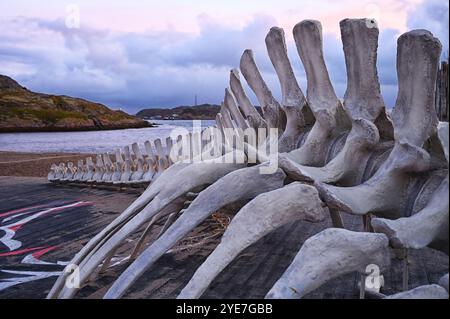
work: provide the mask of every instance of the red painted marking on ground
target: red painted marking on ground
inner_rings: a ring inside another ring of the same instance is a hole
[[[37,205],[27,207],[6,212],[0,214],[0,218],[2,217],[6,217],[12,215],[25,212],[28,210],[32,210],[33,209],[49,207],[55,205],[61,206],[62,205],[66,205],[70,203],[71,202],[77,202],[75,201],[62,201],[64,202],[53,203]],[[89,203],[91,202],[86,202]]]
[[[4,217],[15,214],[24,212],[28,210],[39,208],[47,207],[51,205],[49,204],[45,204],[47,205],[37,205],[24,208],[14,210],[3,213],[0,214],[0,217]]]
[[[19,250],[9,252],[5,253],[0,253],[0,257],[5,257],[17,255],[23,254],[32,251],[45,248],[46,247],[34,247],[32,248],[27,248]]]
[[[73,205],[71,204],[64,204],[64,206],[60,207],[49,208],[47,212],[44,213],[37,217],[38,218],[45,216],[51,213],[59,212],[63,210],[68,209],[79,207],[92,205],[94,203],[92,202],[81,202],[69,207],[65,207],[68,205]],[[29,220],[21,224],[18,224],[8,228],[15,232],[21,228],[22,226],[33,220]],[[34,214],[38,215],[42,212],[37,212]]]
[[[15,232],[16,232],[25,224],[18,224],[20,225],[11,226],[13,227],[8,227],[9,229]]]
[[[35,219],[44,216],[48,215],[50,213],[58,212],[67,209],[85,206],[93,205],[93,202],[86,202],[83,201],[79,202],[75,202],[71,204],[66,204],[61,207],[55,207],[51,208],[41,211],[36,212],[31,216],[25,218],[17,222],[10,226],[4,226],[14,232],[13,236],[11,238],[15,236],[15,234],[21,227]],[[9,256],[23,253],[28,251],[26,250],[20,250],[16,251],[12,251],[7,253],[0,254],[0,257],[5,256]],[[39,247],[40,250],[44,247]],[[36,248],[30,250],[36,250]]]
[[[73,205],[74,206],[66,207],[57,207],[49,209],[49,210],[40,216],[37,217],[39,218],[45,216],[51,213],[57,212],[78,207],[88,206],[93,205],[93,202],[80,202],[78,203]],[[73,204],[65,204],[65,206],[70,205],[72,205]],[[29,222],[28,220],[27,224]]]
[[[37,259],[39,259],[45,254],[48,252],[53,250],[57,248],[59,246],[52,246],[45,248],[36,252],[32,253],[32,256]]]
[[[66,207],[67,205],[71,205],[73,204],[65,204],[64,206],[60,207],[58,207],[50,208],[48,211],[38,217],[40,217],[45,216],[51,213],[58,212],[67,209],[73,209],[71,208],[86,206],[94,204],[91,202],[80,202],[78,203],[73,205],[74,206]]]

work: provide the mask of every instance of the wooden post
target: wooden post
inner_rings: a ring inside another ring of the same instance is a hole
[[[442,61],[440,67],[438,71],[436,82],[435,101],[435,106],[437,115],[440,121],[449,121],[449,99],[448,101],[449,93],[449,74],[448,60],[446,61]]]
[[[409,265],[408,254],[408,250],[407,248],[403,248],[403,279],[403,291],[407,291],[409,286]]]
[[[364,274],[360,274],[360,292],[359,299],[365,299],[365,287],[366,275]]]
[[[332,222],[333,227],[346,229],[345,228],[340,212],[338,210],[329,208],[329,211]]]

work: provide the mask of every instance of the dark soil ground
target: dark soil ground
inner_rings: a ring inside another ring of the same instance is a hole
[[[90,239],[126,208],[139,194],[91,188],[74,187],[50,184],[43,178],[21,177],[0,177],[0,227],[10,223],[1,215],[12,210],[58,202],[84,201],[92,204],[42,216],[18,229],[15,238],[24,243],[22,248],[57,246],[53,250],[40,256],[40,260],[48,262],[69,261],[81,248]],[[216,278],[202,297],[207,298],[263,298],[267,292],[288,266],[305,240],[325,228],[331,226],[329,221],[317,224],[297,222],[285,226],[272,233],[247,249]],[[200,225],[169,253],[167,253],[144,274],[125,296],[125,298],[175,298],[192,276],[195,271],[220,241],[220,236],[233,213],[243,203],[238,203],[220,211]],[[431,249],[410,251],[410,288],[425,284],[436,283],[442,275],[448,272],[448,256]],[[22,262],[26,253],[5,257],[1,255],[10,251],[0,241],[0,284],[17,277],[25,276],[4,271],[33,271],[40,272],[61,271],[63,266],[27,264]],[[358,283],[359,275],[353,273],[333,280],[307,296],[307,298],[359,298]],[[56,279],[56,275],[16,285],[0,291],[0,298],[44,298]],[[123,263],[109,269],[106,273],[93,277],[77,295],[78,298],[100,298],[118,275],[128,264]],[[385,285],[380,292],[390,294],[401,291],[402,281],[402,262],[394,258],[390,269],[384,273]],[[118,250],[115,260],[125,257],[130,251],[140,234],[134,234],[127,243]],[[347,228],[361,231],[362,225],[360,217],[345,216],[344,221]],[[150,235],[151,240],[155,239],[163,223],[163,221],[154,227]],[[4,235],[0,228],[0,237]]]

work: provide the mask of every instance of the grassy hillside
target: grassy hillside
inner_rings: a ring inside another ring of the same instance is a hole
[[[121,111],[115,111],[110,109],[102,104],[90,102],[82,99],[65,96],[50,95],[32,92],[21,86],[14,80],[6,76],[0,75],[0,132],[37,131],[61,131],[84,130],[96,130],[130,128],[146,127],[149,126],[147,122]]]

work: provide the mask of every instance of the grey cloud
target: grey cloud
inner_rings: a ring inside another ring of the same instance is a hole
[[[407,24],[409,29],[426,29],[432,32],[440,40],[443,45],[443,58],[448,58],[449,42],[448,44],[449,34],[449,4],[448,0],[424,0],[422,3],[409,12]]]
[[[266,52],[264,38],[270,27],[277,24],[273,17],[259,15],[241,29],[225,27],[203,15],[199,17],[200,34],[195,35],[174,31],[134,33],[120,33],[87,28],[67,29],[61,20],[49,21],[30,19],[20,19],[24,30],[42,31],[42,42],[25,45],[23,34],[14,35],[0,31],[0,37],[8,40],[0,43],[0,74],[4,63],[20,62],[34,72],[20,73],[19,69],[14,76],[26,86],[37,91],[76,96],[107,104],[112,107],[121,107],[132,113],[144,107],[168,107],[185,104],[192,104],[197,93],[199,102],[218,103],[223,99],[224,89],[228,84],[229,70],[239,65],[239,58],[244,49],[250,48],[254,50],[256,61],[265,79],[276,97],[280,97],[279,83]],[[380,34],[378,61],[379,73],[386,104],[392,107],[396,94],[396,75],[395,64],[396,40],[399,34],[396,30],[384,29]],[[346,72],[341,40],[334,35],[324,33],[325,57],[332,81],[339,96],[343,96],[346,85]],[[304,71],[293,42],[288,41],[288,52],[301,87],[306,92],[306,81]],[[256,98],[246,86],[248,93],[256,104]],[[0,28],[9,27],[0,20]]]

